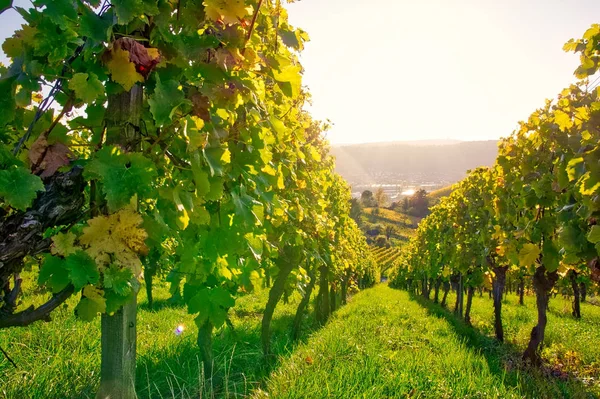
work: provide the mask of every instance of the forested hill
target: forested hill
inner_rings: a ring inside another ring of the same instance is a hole
[[[418,176],[426,180],[440,180],[457,181],[465,177],[467,170],[480,166],[488,166],[493,164],[497,155],[497,141],[493,140],[483,141],[408,142],[374,143],[332,146],[332,151],[336,158],[336,171],[350,181],[360,182],[362,177],[372,181],[373,176],[388,176],[396,174]]]

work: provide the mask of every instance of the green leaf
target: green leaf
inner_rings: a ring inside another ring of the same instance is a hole
[[[567,164],[566,170],[568,175],[569,181],[573,181],[574,180],[585,171],[584,164],[584,160],[581,156],[576,158],[572,158]]]
[[[37,196],[37,191],[44,191],[44,186],[41,179],[37,176],[30,173],[28,169],[21,167],[11,167],[5,170],[0,170],[0,198],[4,198],[7,203],[14,208],[21,210],[26,210]]]
[[[80,20],[80,26],[79,33],[83,36],[87,37],[99,42],[107,41],[109,36],[109,29],[111,26],[110,20],[98,15],[89,8],[87,7],[81,7],[82,14]]]
[[[170,122],[177,108],[183,104],[192,103],[188,100],[186,100],[183,92],[179,87],[179,83],[174,80],[169,80],[164,83],[160,81],[157,74],[157,84],[153,94],[149,97],[148,102],[150,106],[150,110],[156,122],[157,126],[161,126]]]
[[[137,194],[141,199],[152,196],[152,184],[157,175],[154,165],[151,160],[147,159],[141,153],[123,153],[119,148],[112,146],[106,146],[96,153],[96,157],[86,166],[85,174],[88,178],[101,180],[103,191],[106,195],[107,202],[110,210],[114,211],[128,204],[133,196]]]
[[[104,87],[96,75],[90,72],[91,73],[76,73],[69,82],[68,89],[74,90],[76,97],[87,103],[91,103],[104,93]]]
[[[68,27],[70,21],[75,21],[77,18],[77,12],[75,4],[72,0],[36,0],[32,3],[37,7],[45,6],[43,12],[45,17],[49,18],[51,21],[62,28]]]
[[[83,251],[79,251],[74,254],[70,255],[66,258],[66,267],[69,272],[69,277],[74,286],[76,291],[81,289],[88,284],[96,284],[99,280],[99,274],[97,266],[93,259],[88,254]]]
[[[14,96],[15,92],[13,85],[14,79],[4,78],[6,79],[0,79],[0,92],[4,94],[0,98],[0,126],[4,126],[9,123],[13,121],[15,117],[16,103]]]
[[[41,267],[38,278],[38,283],[47,285],[53,293],[58,293],[68,286],[70,282],[69,273],[66,263],[64,259],[52,256],[47,254]]]
[[[126,25],[133,20],[136,16],[140,15],[140,10],[142,6],[143,0],[122,0],[113,2],[113,7],[117,16],[118,23],[121,25]]]
[[[133,300],[133,290],[128,294],[124,296],[118,294],[111,289],[106,288],[104,294],[106,301],[106,313],[110,315],[114,314],[114,313],[120,309],[126,304],[132,300]]]
[[[211,289],[207,288],[200,289],[188,302],[188,309],[189,313],[199,313],[196,322],[200,328],[208,319],[217,329],[224,324],[227,314],[227,310],[235,305],[235,301],[229,292],[219,287]]]
[[[587,236],[588,241],[594,244],[596,244],[600,242],[600,226],[597,225],[593,225],[590,230]]]
[[[8,9],[10,9],[12,6],[13,0],[0,0],[0,14],[1,14]]]
[[[235,300],[228,291],[224,289],[219,287],[215,287],[215,288],[211,290],[211,301],[216,304],[226,309],[232,308],[235,304]]]
[[[244,235],[244,237],[255,259],[260,260],[261,257],[263,252],[263,240],[262,238],[251,233],[248,233]]]
[[[206,148],[203,149],[203,153],[204,157],[208,164],[210,168],[212,176],[222,176],[224,166],[230,163],[231,159],[229,149],[225,146],[218,146],[220,147]]]
[[[103,296],[103,291],[91,285],[87,285],[83,290],[83,297],[75,309],[77,316],[84,321],[92,321],[99,314],[105,313],[106,309],[106,300]]]
[[[132,291],[131,281],[133,278],[133,274],[130,268],[121,268],[113,264],[111,266],[104,270],[104,287],[110,289],[120,296],[128,296]]]

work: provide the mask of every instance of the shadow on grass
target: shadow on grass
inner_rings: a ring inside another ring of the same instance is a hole
[[[157,312],[164,309],[176,309],[185,307],[185,303],[182,301],[177,301],[169,299],[157,299],[153,301],[152,307],[150,307],[147,300],[143,302],[138,303],[138,310],[143,310],[153,312]]]
[[[215,334],[213,341],[214,371],[212,378],[205,378],[202,371],[200,356],[194,333],[185,337],[173,348],[162,348],[138,357],[137,367],[136,390],[139,398],[222,398],[248,397],[255,390],[263,387],[270,373],[280,365],[281,361],[289,357],[296,346],[317,328],[312,316],[305,320],[301,339],[295,342],[290,337],[290,332],[293,321],[293,315],[285,315],[273,319],[271,327],[272,349],[273,356],[266,360],[262,353],[260,335],[260,323],[242,323],[235,328],[225,327]]]
[[[582,382],[573,378],[566,379],[553,377],[543,370],[527,367],[521,361],[522,351],[512,343],[500,343],[494,338],[481,333],[477,328],[469,325],[448,309],[442,306],[413,293],[409,293],[410,299],[425,308],[429,315],[446,320],[469,349],[484,356],[491,372],[498,376],[505,386],[516,388],[527,397],[538,398],[598,398]]]

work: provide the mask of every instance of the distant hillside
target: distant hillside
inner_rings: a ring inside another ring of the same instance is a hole
[[[430,198],[433,198],[438,199],[449,195],[452,191],[452,186],[447,186],[434,191],[433,191],[428,194]]]
[[[491,166],[495,161],[497,154],[497,140],[456,142],[447,140],[442,144],[430,144],[426,141],[405,143],[401,142],[385,143],[375,143],[333,146],[331,151],[336,158],[336,170],[352,184],[382,184],[389,183],[396,179],[402,180],[409,176],[414,177],[413,181],[429,182],[445,182],[444,185],[458,181],[466,175],[466,171],[481,166]]]

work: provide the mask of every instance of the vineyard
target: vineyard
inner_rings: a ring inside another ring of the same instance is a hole
[[[156,286],[169,285],[170,303],[185,307],[196,325],[198,356],[202,364],[200,375],[212,379],[215,370],[214,335],[226,326],[237,300],[256,289],[268,289],[260,326],[260,346],[266,362],[273,360],[271,326],[277,303],[300,291],[289,334],[298,339],[315,289],[314,317],[321,326],[347,298],[350,288],[371,286],[379,277],[364,237],[349,215],[350,189],[335,172],[324,133],[328,125],[312,118],[303,108],[311,94],[302,86],[302,66],[297,58],[309,35],[287,23],[287,12],[280,2],[195,0],[181,1],[145,0],[128,1],[38,0],[24,8],[0,1],[2,19],[9,13],[26,21],[1,47],[12,63],[0,67],[0,257],[0,328],[17,328],[48,321],[68,300],[78,321],[93,323],[83,329],[100,329],[100,371],[90,383],[100,398],[135,398],[137,340],[144,334],[163,335],[141,329],[137,315],[139,289],[145,288],[148,308],[153,309]],[[10,356],[11,342],[3,342],[2,380],[17,390],[29,377]],[[37,394],[61,397],[61,392],[40,387]],[[42,367],[41,357],[31,368]],[[4,391],[8,397],[23,396]]]
[[[568,41],[564,49],[579,55],[578,81],[547,102],[501,142],[495,166],[473,169],[465,179],[439,193],[429,215],[422,219],[378,206],[353,213],[350,185],[337,173],[326,135],[332,124],[313,118],[300,55],[309,39],[308,33],[290,24],[285,2],[253,0],[35,0],[23,6],[19,1],[0,0],[0,19],[22,18],[24,22],[1,46],[10,63],[0,68],[0,398],[57,398],[338,397],[598,397],[600,393],[599,309],[600,275],[600,89],[589,83],[600,68],[600,25],[591,26],[580,39]]]
[[[378,265],[380,270],[383,275],[391,268],[392,268],[395,262],[399,257],[401,253],[400,248],[394,247],[384,248],[386,247],[372,247],[371,250],[374,261]]]
[[[550,305],[558,293],[571,297],[571,317],[578,319],[589,317],[581,309],[588,293],[598,294],[600,279],[600,226],[596,223],[600,213],[600,174],[598,158],[600,151],[600,90],[590,88],[588,78],[599,70],[600,25],[593,25],[579,40],[570,40],[563,49],[580,54],[581,64],[574,73],[582,80],[563,90],[555,100],[547,100],[543,108],[537,110],[510,136],[500,141],[497,162],[492,168],[477,168],[452,188],[452,192],[433,208],[430,215],[420,223],[415,236],[408,245],[394,273],[393,285],[447,306],[449,290],[456,291],[454,313],[471,325],[475,292],[488,291],[493,300],[495,337],[499,342],[515,340],[513,326],[505,324],[503,306],[508,280],[511,287],[516,281],[520,304],[525,306],[524,297],[527,292],[535,295],[536,318],[526,342],[521,344],[521,360],[526,364],[541,367],[548,361],[544,357]],[[594,369],[592,381],[597,384],[596,357],[581,360],[580,369]],[[576,351],[572,355],[584,355]]]

